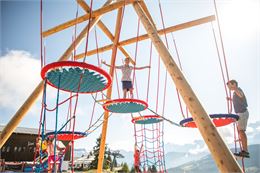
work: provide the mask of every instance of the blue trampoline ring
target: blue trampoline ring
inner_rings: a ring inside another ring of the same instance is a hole
[[[146,116],[141,116],[135,117],[132,119],[132,123],[139,124],[151,124],[158,123],[163,121],[163,118],[157,115],[144,115]]]
[[[110,100],[106,102],[103,104],[103,108],[107,111],[115,113],[134,113],[139,112],[145,110],[148,106],[149,105],[145,102],[141,100],[135,99],[116,99],[114,100]]]
[[[44,80],[46,78],[48,84],[56,88],[59,86],[60,89],[66,91],[70,92],[87,93],[93,93],[105,90],[106,89],[110,86],[112,81],[110,75],[105,71],[100,68],[93,65],[82,62],[68,61],[64,61],[60,62],[57,62],[49,64],[42,68],[41,75],[41,76]],[[79,85],[79,81],[80,83],[80,88]]]

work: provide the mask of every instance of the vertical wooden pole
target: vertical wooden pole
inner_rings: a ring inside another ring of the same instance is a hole
[[[239,165],[219,134],[216,128],[212,123],[208,115],[204,109],[190,86],[186,80],[184,76],[173,59],[168,50],[163,43],[158,34],[156,29],[149,20],[142,9],[142,8],[138,2],[134,2],[133,6],[148,34],[164,63],[166,68],[175,84],[181,95],[183,99],[190,111],[195,122],[215,161],[220,172],[242,172],[242,171]]]
[[[118,10],[117,19],[115,31],[115,37],[114,37],[112,53],[111,60],[110,65],[111,63],[110,71],[111,72],[109,72],[112,78],[112,82],[113,80],[115,68],[115,64],[117,52],[117,47],[119,40],[120,33],[122,21],[123,15],[123,9],[121,8]],[[100,148],[99,154],[98,167],[97,172],[100,173],[102,172],[104,158],[105,148],[106,136],[107,132],[108,120],[109,112],[107,111],[105,111],[103,123],[102,130]],[[112,93],[112,86],[114,85],[112,85],[108,88],[107,93],[107,99],[111,99]]]
[[[22,120],[33,104],[34,104],[38,97],[41,93],[43,89],[43,81],[41,81],[32,93],[27,99],[24,103],[5,127],[2,132],[1,134],[0,143],[0,149],[8,139],[19,124]],[[66,51],[64,53],[60,58],[58,61],[63,61],[68,59],[71,55],[71,53],[74,49],[74,47],[78,47],[79,45],[86,36],[87,35],[88,25],[82,30],[82,31],[79,35]],[[96,23],[100,20],[101,16],[99,16],[95,18],[90,22],[90,30],[94,27]],[[104,6],[111,3],[112,0],[108,0],[104,5]]]

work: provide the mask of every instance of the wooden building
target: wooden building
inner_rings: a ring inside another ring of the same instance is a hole
[[[10,162],[33,161],[34,157],[34,152],[36,147],[35,142],[36,144],[36,138],[38,134],[38,129],[32,128],[18,127],[12,134],[5,144],[3,146],[1,149],[0,154],[0,158],[8,162]],[[63,160],[70,160],[70,150],[69,148],[65,154],[65,159]],[[1,133],[4,127],[5,126],[0,125],[0,131]],[[69,142],[64,142],[62,143],[66,146]]]

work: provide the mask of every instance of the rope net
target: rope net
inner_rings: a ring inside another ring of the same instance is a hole
[[[139,171],[142,172],[166,172],[165,161],[164,156],[163,129],[163,122],[160,117],[154,116],[143,116],[143,118],[137,117],[133,118],[132,122],[134,123],[135,135],[136,152],[138,150],[140,151],[139,158],[136,158],[138,156],[135,156],[135,163],[135,167],[139,166]],[[138,162],[139,159],[139,164]]]

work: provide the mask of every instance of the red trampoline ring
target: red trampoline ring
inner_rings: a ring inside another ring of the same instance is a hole
[[[236,121],[239,119],[239,116],[235,114],[213,114],[209,115],[213,122],[216,127],[219,127],[227,125]],[[181,126],[186,127],[193,128],[197,128],[197,127],[194,121],[193,122],[193,118],[189,118],[182,120],[180,123]]]
[[[51,70],[56,68],[67,67],[80,67],[84,69],[89,69],[94,71],[102,75],[106,78],[107,82],[106,86],[101,90],[99,90],[96,92],[102,91],[106,89],[111,85],[112,81],[111,76],[104,70],[96,66],[82,62],[70,61],[62,61],[58,62],[55,62],[47,65],[42,68],[41,72],[41,76],[44,81],[45,78],[47,73]],[[47,80],[47,83],[52,86],[56,88],[57,88],[57,86]],[[61,90],[66,91],[68,90],[61,89]]]
[[[83,132],[79,132],[75,131],[74,133],[71,131],[61,131],[62,132],[58,132],[56,135],[57,140],[64,141],[72,141],[73,139],[76,140],[87,136],[88,134]],[[55,137],[55,132],[48,132],[50,133],[46,133],[46,136],[52,139]]]

